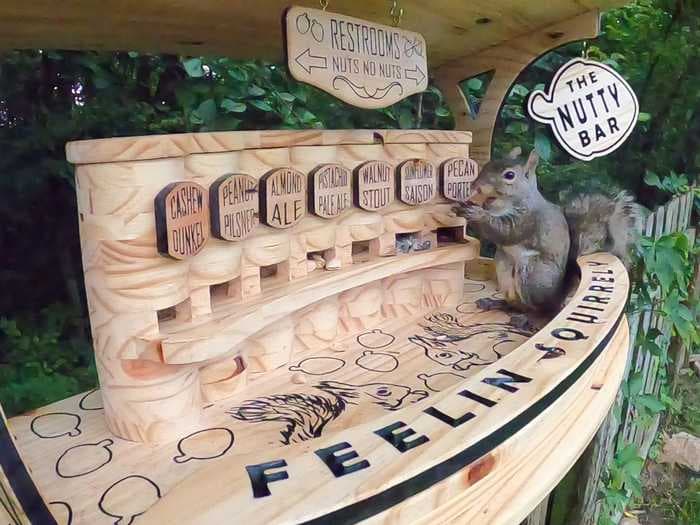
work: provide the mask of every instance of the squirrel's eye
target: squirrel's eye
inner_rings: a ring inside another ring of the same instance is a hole
[[[511,180],[515,179],[516,175],[514,171],[510,170],[503,172],[503,177],[507,180]]]

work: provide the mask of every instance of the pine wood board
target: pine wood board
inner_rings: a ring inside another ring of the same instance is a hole
[[[280,21],[282,13],[289,3],[282,0],[262,0],[253,4],[246,2],[223,2],[212,0],[188,0],[108,1],[100,3],[88,0],[71,0],[63,2],[59,11],[50,0],[39,0],[32,2],[4,2],[0,8],[0,47],[7,49],[30,48],[60,49],[116,50],[194,55],[226,55],[234,58],[282,60],[283,51]],[[464,56],[470,56],[483,49],[593,9],[603,9],[623,4],[617,0],[556,0],[545,3],[528,2],[521,0],[499,2],[443,0],[425,3],[419,0],[402,0],[399,5],[404,11],[400,26],[405,29],[422,33],[427,41],[429,64],[437,66],[448,60]],[[390,25],[389,6],[384,0],[353,1],[349,0],[332,1],[328,9],[348,15]],[[318,2],[303,0],[298,5],[318,7]]]
[[[441,314],[393,321],[320,352],[313,352],[291,365],[252,380],[246,391],[207,407],[201,429],[209,432],[206,439],[176,441],[156,446],[128,442],[110,435],[106,428],[97,391],[76,397],[11,420],[9,424],[46,500],[67,502],[72,509],[73,523],[125,523],[134,516],[134,523],[228,523],[233,515],[248,523],[298,522],[323,514],[397,484],[452,456],[455,450],[486,436],[532,404],[550,400],[517,434],[474,458],[454,474],[383,512],[361,506],[358,516],[385,523],[414,522],[420,515],[425,522],[473,519],[485,512],[489,519],[478,523],[513,523],[537,505],[577,457],[604,416],[614,396],[626,359],[627,346],[613,337],[629,287],[624,269],[613,257],[601,254],[583,259],[583,280],[579,293],[553,321],[530,339],[509,327],[492,324],[508,322],[509,315],[501,311],[479,312],[473,301],[480,296],[499,297],[492,282],[465,281],[464,301],[453,309],[440,309]],[[294,406],[319,406],[318,396],[331,401],[346,397],[342,410],[328,421],[319,438],[309,442],[302,423],[286,428],[293,417],[284,418],[285,402],[273,396],[299,394]],[[343,441],[348,441],[373,467],[335,479],[311,450]],[[291,479],[270,483],[272,496],[254,500],[244,466],[279,458],[286,459]],[[371,432],[398,419],[415,428],[418,435],[430,435],[429,443],[402,454]],[[564,345],[568,353],[557,358],[542,360],[543,352],[532,347],[537,340],[552,343],[551,329],[556,326],[580,327],[590,339]],[[595,326],[564,320],[584,295],[612,296]],[[517,383],[515,393],[479,383],[502,368],[533,378],[529,383]],[[453,428],[421,411],[432,406],[456,418],[468,407],[480,422]],[[589,290],[595,284],[585,261],[602,262],[600,278],[615,280],[612,293]],[[427,375],[450,373],[465,377],[456,384],[434,393],[435,379]],[[498,403],[491,409],[454,394],[467,388]],[[559,395],[550,395],[574,369],[581,372]],[[262,423],[235,419],[229,413],[258,420],[261,413],[279,414]],[[492,325],[485,335],[468,338],[472,325]],[[460,358],[439,356],[445,349],[444,336],[457,338],[446,348]],[[487,364],[495,346],[504,355],[493,364]],[[479,364],[466,366],[480,359],[467,352],[487,353]],[[542,476],[542,483],[531,483],[534,474]],[[390,395],[382,397],[379,388],[389,388]],[[554,446],[568,445],[552,455]],[[608,372],[615,362],[619,372]]]
[[[189,155],[199,153],[217,153],[255,149],[281,148],[299,146],[316,146],[423,143],[428,144],[470,144],[472,133],[464,131],[428,130],[265,130],[255,131],[207,132],[94,139],[68,142],[66,146],[67,160],[74,164],[87,164],[183,157]]]

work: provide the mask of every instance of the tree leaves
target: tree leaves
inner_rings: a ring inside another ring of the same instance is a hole
[[[552,151],[550,139],[543,131],[538,129],[535,133],[535,149],[542,160],[549,161],[551,158]]]
[[[224,99],[221,104],[221,108],[229,112],[240,113],[245,112],[247,107],[246,104],[229,99]]]
[[[202,123],[209,124],[214,121],[217,115],[217,107],[215,101],[212,99],[207,99],[202,102],[199,105],[194,112],[194,113]]]
[[[182,61],[183,66],[188,76],[192,78],[198,78],[204,76],[205,72],[202,66],[202,60],[199,58],[190,58]]]

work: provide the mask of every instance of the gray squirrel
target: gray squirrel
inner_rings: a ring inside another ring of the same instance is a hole
[[[472,224],[481,237],[496,244],[495,264],[498,284],[507,305],[521,311],[549,311],[559,309],[564,298],[568,264],[579,256],[602,251],[609,251],[621,259],[627,267],[631,263],[630,250],[642,229],[643,209],[624,191],[613,198],[600,194],[588,194],[574,198],[562,208],[548,201],[541,195],[537,186],[536,170],[539,158],[534,149],[525,160],[520,148],[515,148],[505,159],[493,159],[485,165],[473,183],[469,202],[455,206],[454,211]],[[496,301],[482,301],[481,307],[489,309],[503,306]]]

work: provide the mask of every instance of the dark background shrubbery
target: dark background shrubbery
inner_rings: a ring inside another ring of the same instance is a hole
[[[34,50],[10,52],[0,56],[0,258],[0,399],[9,416],[92,387],[96,383],[84,294],[72,169],[65,160],[64,144],[71,140],[145,134],[218,130],[300,128],[451,128],[454,121],[435,87],[389,108],[375,111],[355,109],[313,88],[293,81],[279,64],[214,57],[195,58],[161,55]],[[613,155],[589,163],[575,162],[557,147],[544,127],[526,118],[523,104],[530,91],[550,79],[561,63],[582,53],[582,44],[572,44],[542,57],[521,75],[502,109],[494,143],[497,155],[519,144],[526,150],[535,146],[543,159],[539,180],[546,194],[554,200],[571,191],[598,189],[611,193],[625,187],[650,208],[664,200],[662,192],[643,183],[647,172],[674,183],[676,174],[695,174],[700,163],[700,7],[686,1],[643,0],[605,14],[602,37],[588,47],[590,57],[612,65],[626,77],[639,95],[642,111],[638,127],[628,142]],[[475,108],[487,82],[479,77],[466,84],[467,96]]]

